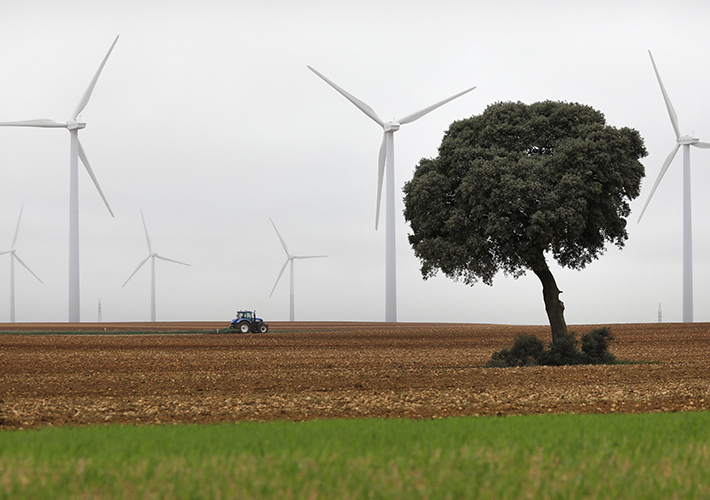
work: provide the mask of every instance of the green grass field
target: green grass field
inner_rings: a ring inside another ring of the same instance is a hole
[[[200,426],[106,426],[51,428],[27,431],[0,431],[0,498],[14,499],[107,498],[137,499],[152,498],[294,498],[497,498],[710,498],[710,412],[665,414],[571,415],[461,418],[437,420],[331,420],[300,423],[282,422]]]

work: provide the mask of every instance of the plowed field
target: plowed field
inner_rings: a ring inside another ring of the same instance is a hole
[[[494,351],[509,347],[518,332],[534,333],[549,342],[549,328],[492,325],[347,323],[272,323],[269,334],[215,334],[225,323],[190,323],[0,324],[0,429],[105,423],[152,424],[182,422],[218,422],[378,417],[432,418],[449,416],[548,413],[672,412],[710,409],[710,324],[630,324],[610,325],[616,338],[610,350],[620,359],[643,363],[606,366],[546,367],[494,369],[481,367]],[[580,335],[592,329],[590,325],[569,327]],[[56,332],[38,335],[31,331]]]

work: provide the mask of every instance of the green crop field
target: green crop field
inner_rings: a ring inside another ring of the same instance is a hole
[[[102,426],[46,428],[40,430],[0,431],[0,499],[113,498],[134,499],[173,498],[296,498],[492,498],[710,498],[710,412],[663,414],[565,415],[414,420],[376,419],[224,424],[201,426]]]

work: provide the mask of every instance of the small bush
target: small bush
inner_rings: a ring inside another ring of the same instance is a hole
[[[587,357],[590,364],[610,364],[616,362],[616,357],[608,351],[609,345],[614,337],[609,327],[602,327],[594,330],[582,336],[582,351]]]
[[[553,366],[591,364],[610,364],[616,361],[615,356],[608,351],[609,345],[614,338],[608,326],[594,330],[582,336],[581,351],[578,347],[579,342],[573,332],[550,343],[547,350],[542,341],[530,334],[519,334],[511,348],[495,352],[485,366],[496,367],[534,366],[538,365]]]
[[[577,348],[578,342],[573,331],[565,336],[559,338],[550,343],[549,350],[545,352],[539,364],[550,366],[577,365],[585,363],[585,355]]]
[[[491,359],[486,366],[497,367],[524,366],[534,366],[538,364],[545,350],[543,342],[533,335],[523,333],[518,335],[511,350],[506,349],[494,353]]]

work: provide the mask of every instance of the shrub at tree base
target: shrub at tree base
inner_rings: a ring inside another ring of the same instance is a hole
[[[582,352],[586,354],[590,359],[594,360],[593,364],[613,364],[616,360],[614,355],[608,352],[609,344],[614,338],[609,328],[605,327],[596,329],[582,337]]]
[[[579,342],[573,332],[558,338],[550,343],[547,350],[542,341],[530,334],[519,334],[511,348],[495,352],[486,364],[487,367],[544,366],[553,366],[591,364],[613,364],[616,360],[615,356],[609,352],[609,344],[614,338],[608,326],[594,330],[582,336],[581,343],[581,351],[578,347]]]

